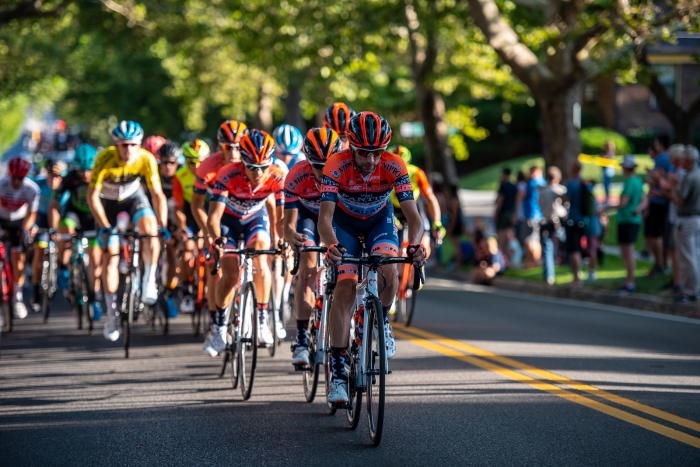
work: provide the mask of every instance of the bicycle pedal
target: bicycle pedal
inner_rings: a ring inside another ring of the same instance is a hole
[[[337,409],[351,409],[353,408],[352,404],[351,404],[347,402],[343,403],[338,403],[334,404],[334,407]]]

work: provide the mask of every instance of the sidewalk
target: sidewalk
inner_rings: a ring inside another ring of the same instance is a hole
[[[664,298],[638,293],[630,293],[587,288],[576,288],[569,286],[550,286],[543,282],[534,282],[529,280],[503,277],[497,277],[494,282],[494,287],[498,289],[549,297],[599,303],[633,309],[656,312],[700,319],[700,302],[689,304],[682,304],[674,303]],[[437,277],[443,276],[469,283],[469,275],[459,272],[447,272],[441,269],[431,269],[427,275]]]

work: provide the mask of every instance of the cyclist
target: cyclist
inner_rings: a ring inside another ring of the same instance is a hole
[[[357,266],[342,263],[343,253],[357,257],[362,252],[358,237],[363,235],[368,252],[388,256],[398,256],[399,248],[392,203],[388,202],[391,189],[395,189],[402,209],[406,217],[410,233],[410,244],[406,253],[413,257],[414,265],[421,266],[425,263],[425,250],[420,243],[423,233],[422,221],[415,202],[406,166],[401,157],[385,151],[391,138],[391,130],[387,120],[372,112],[361,112],[351,119],[348,134],[351,149],[339,152],[329,158],[324,168],[318,229],[324,244],[328,245],[327,261],[339,266],[338,279],[330,312],[332,372],[333,379],[328,401],[335,403],[347,402],[347,373],[345,367],[351,308],[356,296]],[[381,284],[377,284],[383,306],[387,358],[394,357],[395,343],[387,317],[397,289],[397,273],[394,264],[380,267]]]
[[[213,239],[209,238],[207,225],[208,219],[208,205],[204,202],[212,195],[218,171],[221,167],[234,162],[240,162],[240,140],[248,131],[247,126],[242,122],[234,120],[227,120],[221,124],[217,131],[217,140],[221,151],[213,154],[197,167],[195,182],[193,190],[191,208],[192,214],[199,227],[205,234],[205,248],[209,247]],[[216,287],[221,273],[212,276],[211,272],[213,268],[213,257],[206,264],[207,297],[208,307],[210,314],[210,327],[215,324],[216,305],[215,294]]]
[[[173,197],[173,192],[175,176],[178,169],[178,160],[182,154],[182,150],[178,144],[170,140],[166,140],[158,149],[156,153],[154,154],[158,163],[160,180],[163,192],[167,200],[168,212],[168,228],[172,235],[178,231],[178,220],[176,203]],[[174,292],[177,286],[177,270],[176,265],[178,264],[177,251],[177,243],[176,239],[172,238],[166,244],[166,258],[168,266],[167,270],[165,287],[166,302],[168,317],[173,318],[177,316],[178,310],[174,300]]]
[[[431,252],[431,246],[429,233],[431,232],[436,240],[440,240],[444,237],[445,231],[441,221],[441,213],[439,204],[426,175],[424,171],[411,163],[412,156],[410,150],[402,145],[389,147],[388,151],[395,154],[399,155],[406,164],[409,176],[413,189],[413,196],[416,201],[423,220],[424,232],[422,243],[426,251],[427,258]],[[398,227],[402,229],[406,222],[406,218],[401,209],[400,203],[394,190],[390,195],[394,209],[394,214],[400,225]],[[424,214],[427,209],[427,216]],[[432,224],[428,221],[432,219]]]
[[[155,236],[160,232],[167,241],[170,235],[167,229],[167,206],[158,175],[158,170],[155,158],[152,154],[140,147],[143,137],[143,130],[138,123],[131,121],[122,121],[110,132],[115,145],[107,148],[98,154],[92,172],[87,195],[88,204],[97,223],[100,227],[99,236],[100,246],[109,253],[103,257],[103,282],[108,318],[104,328],[104,335],[108,340],[115,341],[120,337],[116,318],[117,302],[119,247],[119,238],[114,232],[118,214],[123,211],[128,213],[141,234],[153,236],[142,240],[142,254],[144,270],[141,299],[145,305],[153,305],[159,296],[155,278],[159,247],[159,239]],[[155,206],[155,213],[148,200],[140,182],[141,178],[145,180]]]
[[[283,237],[283,229],[276,228],[271,230],[266,201],[269,195],[274,195],[276,202],[277,218],[283,218],[283,202],[284,174],[280,169],[272,164],[272,157],[275,150],[274,139],[264,131],[251,130],[240,141],[241,162],[226,165],[218,173],[210,204],[208,222],[209,234],[217,239],[213,244],[221,252],[225,244],[237,248],[239,236],[243,236],[246,247],[257,249],[269,249],[270,245]],[[215,322],[204,346],[204,352],[214,357],[226,348],[226,321],[225,310],[232,299],[239,274],[238,255],[223,255],[221,259],[222,276],[216,287],[216,307]],[[252,261],[256,272],[254,280],[258,296],[258,310],[260,318],[260,342],[271,345],[274,338],[268,324],[267,307],[271,282],[271,274],[268,262],[263,256],[255,256]]]
[[[69,234],[74,235],[76,231],[87,231],[96,230],[95,220],[87,203],[87,192],[93,167],[97,154],[96,148],[88,144],[83,144],[76,149],[73,163],[74,169],[68,172],[55,192],[53,199],[49,207],[49,225],[60,234]],[[97,237],[88,240],[87,254],[89,258],[88,269],[88,279],[93,286],[95,297],[93,304],[93,320],[101,320],[102,312],[101,302],[103,298],[101,285],[102,261],[102,252],[98,245]],[[58,242],[59,271],[58,276],[59,285],[66,291],[69,286],[69,272],[67,268],[71,253],[68,242]],[[62,218],[60,212],[61,205],[66,198],[65,211]]]
[[[334,130],[323,128],[313,128],[307,134],[304,141],[304,149],[307,159],[294,166],[287,175],[285,181],[285,196],[284,229],[286,241],[297,250],[304,246],[319,246],[321,242],[317,228],[317,224],[321,198],[320,184],[323,176],[323,168],[328,158],[333,154],[341,150],[341,143],[338,135]],[[296,344],[292,359],[292,365],[309,366],[309,356],[307,332],[309,321],[315,302],[314,289],[317,271],[317,253],[304,253],[300,258],[294,297],[295,301],[294,305],[297,327]]]
[[[355,111],[344,103],[340,102],[336,102],[328,107],[324,115],[324,127],[332,129],[339,135],[343,150],[350,149],[347,134],[348,129],[351,118],[357,115]]]
[[[303,145],[303,136],[300,130],[293,126],[288,124],[282,124],[273,131],[273,136],[275,143],[275,157],[283,162],[288,170],[301,161],[306,159],[302,151]]]
[[[194,277],[194,263],[196,244],[195,240],[189,239],[189,235],[196,237],[200,229],[192,213],[191,205],[197,167],[210,155],[210,149],[206,142],[200,139],[185,142],[182,146],[182,152],[185,158],[185,166],[178,169],[174,179],[172,195],[177,209],[178,226],[183,235],[184,250],[179,262],[180,276],[180,283],[185,293],[179,308],[185,313],[194,313],[194,301],[189,290]]]
[[[14,315],[19,319],[24,319],[27,315],[27,309],[23,302],[24,271],[26,256],[24,247],[29,237],[29,230],[35,224],[39,202],[39,187],[27,177],[32,164],[19,156],[9,161],[7,168],[8,175],[0,179],[0,226],[5,232],[11,247],[11,258],[13,282],[13,289],[15,300]]]
[[[158,159],[158,151],[162,145],[166,143],[166,139],[161,136],[153,135],[146,138],[143,143],[143,148],[152,154]]]
[[[39,188],[40,198],[35,227],[39,229],[49,229],[48,218],[49,206],[53,198],[54,191],[60,186],[64,173],[67,168],[66,162],[61,160],[52,159],[47,161],[45,165],[47,173],[45,177],[37,178],[35,182]],[[34,243],[34,249],[32,263],[33,303],[32,305],[35,312],[40,311],[40,283],[44,254],[44,250],[48,247],[49,241],[49,236],[47,231],[36,236]],[[62,203],[65,204],[65,198]]]

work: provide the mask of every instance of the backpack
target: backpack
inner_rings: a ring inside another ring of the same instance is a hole
[[[593,211],[594,201],[593,195],[592,188],[588,186],[585,182],[581,182],[581,189],[580,210],[582,217],[588,217],[593,215]]]

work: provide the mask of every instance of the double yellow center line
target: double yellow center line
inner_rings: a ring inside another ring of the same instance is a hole
[[[663,424],[584,395],[584,393],[606,401],[693,431],[700,434],[700,423],[643,404],[552,372],[534,367],[519,361],[499,355],[478,347],[415,328],[409,328],[394,324],[393,328],[395,336],[432,351],[470,364],[532,387],[625,421],[700,449],[700,438]]]

